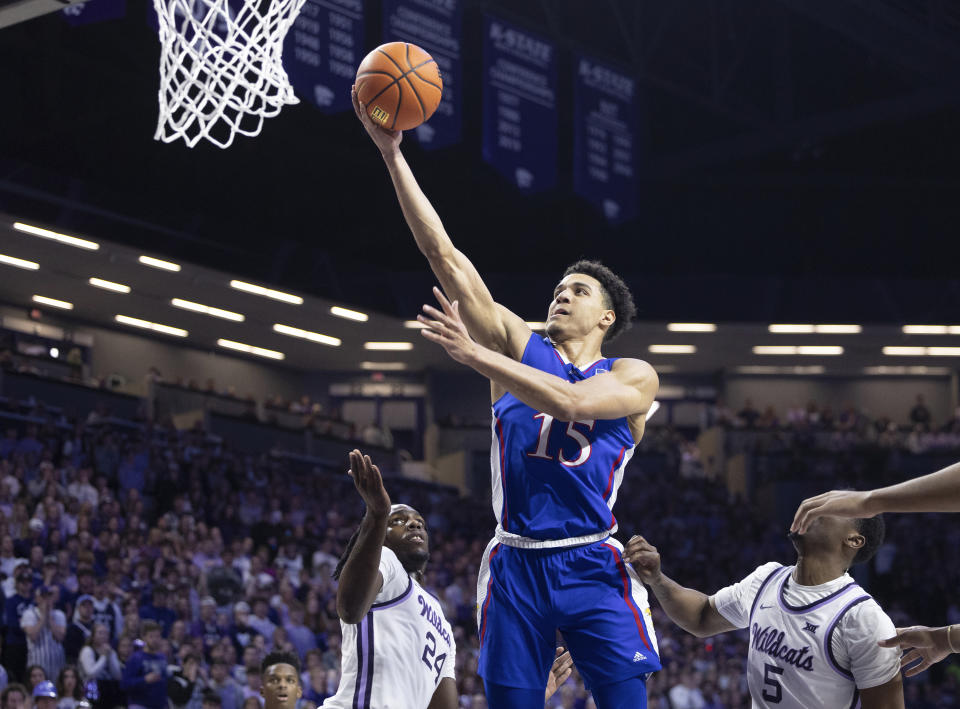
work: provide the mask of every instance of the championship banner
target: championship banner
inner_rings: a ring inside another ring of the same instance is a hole
[[[443,90],[441,102],[432,117],[411,132],[425,149],[443,148],[460,142],[462,135],[462,110],[461,91],[462,69],[461,43],[462,27],[462,0],[383,0],[384,42],[403,41],[418,45],[429,53],[437,62],[443,82]]]
[[[79,26],[93,24],[125,17],[127,0],[88,0],[85,2],[69,5],[61,11],[65,20],[72,26]]]
[[[365,55],[363,0],[307,0],[288,33],[283,47],[283,63],[290,81],[299,97],[312,103],[326,113],[336,113],[353,109],[350,92],[356,73],[356,68]]]
[[[555,186],[557,166],[557,126],[556,103],[557,72],[556,49],[553,44],[533,34],[486,15],[484,29],[483,122],[483,158],[524,192],[539,192]]]
[[[608,220],[616,223],[636,217],[635,138],[636,112],[635,102],[636,82],[631,76],[581,55],[576,61],[574,84],[574,147],[573,164],[575,192],[596,206]]]

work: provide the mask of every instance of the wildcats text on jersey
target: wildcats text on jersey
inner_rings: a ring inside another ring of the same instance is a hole
[[[803,647],[798,650],[789,646],[784,643],[785,632],[771,626],[761,628],[760,624],[754,623],[751,630],[751,648],[793,666],[806,671],[814,671],[813,657],[808,654],[811,650],[809,645]]]

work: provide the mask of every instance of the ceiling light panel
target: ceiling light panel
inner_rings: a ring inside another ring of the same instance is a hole
[[[71,310],[75,307],[72,303],[65,301],[41,295],[32,295],[32,301],[34,302],[56,308],[67,310]]]
[[[3,254],[0,254],[0,263],[27,270],[39,270],[39,264],[35,262]]]
[[[654,345],[649,345],[648,350],[650,353],[661,354],[694,354],[697,350],[696,346],[683,344],[652,344]]]
[[[162,333],[173,336],[184,337],[188,336],[188,331],[180,328],[153,322],[120,314],[115,316],[116,321],[130,326]]]
[[[330,309],[331,314],[338,317],[355,321],[362,322],[368,321],[369,317],[366,313],[361,312],[337,306],[332,306]]]
[[[273,330],[278,333],[311,341],[331,346],[340,346],[342,341],[338,338],[323,334],[305,330],[291,326],[277,323],[273,325]]]
[[[239,351],[261,357],[277,360],[281,360],[285,359],[285,354],[281,352],[230,340],[222,339],[218,339],[217,344],[222,347],[236,351]]]
[[[131,292],[130,286],[108,280],[92,277],[87,281],[92,286],[111,291],[126,294]]]
[[[178,298],[173,298],[170,303],[175,307],[236,322],[244,322],[246,317],[242,314]]]
[[[674,332],[687,332],[710,333],[715,332],[717,328],[716,324],[708,323],[670,323],[666,326],[668,330]]]
[[[181,268],[180,264],[144,255],[140,255],[138,260],[141,264],[162,270],[174,272],[179,272]]]
[[[18,231],[67,245],[88,250],[98,250],[101,246],[96,242],[68,235],[19,222],[14,222],[13,227]]]
[[[249,293],[297,305],[302,305],[304,301],[302,297],[262,286],[237,280],[231,280],[229,285],[233,288],[239,290]]]
[[[413,349],[413,343],[409,342],[385,342],[369,341],[364,343],[364,349],[376,351],[408,351]]]

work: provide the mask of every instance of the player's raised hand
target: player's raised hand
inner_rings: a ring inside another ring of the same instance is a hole
[[[914,626],[906,628],[898,628],[895,637],[878,642],[880,646],[889,648],[898,647],[904,651],[901,661],[901,667],[905,669],[904,673],[905,677],[912,677],[923,672],[931,666],[942,660],[954,651],[950,643],[950,627],[932,628],[921,626]]]
[[[876,512],[870,512],[867,508],[868,492],[861,491],[840,490],[829,492],[804,500],[798,508],[790,532],[805,533],[813,521],[819,517],[826,516],[834,516],[852,518],[863,518],[875,516]]]
[[[351,86],[351,96],[354,109],[357,116],[373,141],[384,155],[398,150],[402,137],[402,132],[390,130],[381,126],[371,119],[366,110],[366,106],[360,102],[355,86]]]
[[[433,291],[443,311],[427,304],[423,305],[423,313],[418,316],[418,320],[427,327],[420,332],[425,338],[442,346],[453,359],[461,363],[468,363],[475,352],[477,347],[476,343],[472,340],[459,313],[459,306],[457,300],[451,304],[439,288],[434,287]]]
[[[547,684],[544,701],[546,702],[572,674],[573,662],[569,652],[562,646],[556,648],[556,656],[550,671]]]
[[[631,563],[643,583],[651,584],[661,575],[661,558],[656,548],[639,535],[635,535],[628,542],[624,550],[623,557],[624,561]]]
[[[388,517],[391,507],[391,501],[385,489],[380,471],[368,455],[363,455],[359,450],[355,449],[349,453],[350,467],[348,473],[353,480],[358,491],[366,504],[368,512],[376,517]]]

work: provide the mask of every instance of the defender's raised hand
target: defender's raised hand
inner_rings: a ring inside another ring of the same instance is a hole
[[[384,155],[398,150],[402,137],[402,132],[387,129],[379,125],[371,119],[366,110],[366,106],[360,102],[355,85],[351,89],[351,96],[354,109],[357,116],[373,141]]]
[[[421,330],[421,334],[427,339],[442,346],[453,359],[461,363],[469,363],[478,346],[471,338],[459,313],[459,304],[455,301],[451,304],[439,288],[434,287],[433,292],[443,310],[424,304],[422,314],[418,315],[418,321],[425,325],[427,329]]]
[[[842,490],[835,490],[806,499],[800,504],[791,527],[791,531],[802,534],[806,532],[812,522],[819,517],[832,516],[851,518],[863,518],[872,517],[877,513],[869,511],[867,503],[869,493],[864,491]]]
[[[376,517],[388,517],[391,507],[391,501],[384,487],[381,474],[377,466],[373,464],[371,458],[367,455],[363,455],[359,450],[355,449],[349,453],[350,467],[348,473],[353,480],[357,489],[364,501],[370,514]]]
[[[955,630],[949,626],[938,628],[933,628],[921,626],[914,626],[905,628],[898,628],[895,637],[878,642],[884,648],[898,647],[904,651],[901,662],[905,677],[912,677],[923,672],[931,666],[942,660],[954,652],[950,637],[951,629],[960,640],[960,630]]]
[[[656,548],[639,535],[635,535],[628,542],[624,550],[623,557],[624,561],[631,563],[641,580],[648,585],[654,582],[661,576],[661,558]]]
[[[556,647],[556,656],[550,671],[544,699],[545,703],[555,693],[572,674],[573,662],[569,652],[563,647]]]

